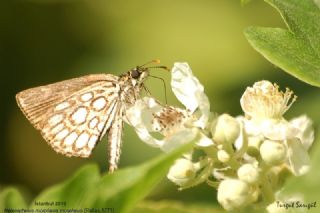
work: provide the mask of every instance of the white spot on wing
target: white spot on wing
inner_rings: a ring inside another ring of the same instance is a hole
[[[102,97],[95,99],[93,102],[93,108],[98,111],[102,110],[106,105],[107,102],[105,98],[103,97]]]
[[[56,134],[61,131],[64,127],[64,125],[65,124],[61,123],[59,124],[53,128],[52,128],[51,132],[52,134]]]
[[[102,131],[104,126],[104,122],[100,122],[98,125],[98,130],[101,131]]]
[[[67,102],[63,102],[59,104],[55,107],[55,110],[60,111],[58,110],[62,110],[70,106],[71,105]]]
[[[72,145],[74,143],[78,136],[77,133],[73,132],[71,133],[64,139],[65,145]]]
[[[76,148],[80,148],[84,147],[87,143],[89,138],[89,135],[86,133],[82,133],[78,138],[76,141]]]
[[[97,117],[94,117],[89,123],[89,128],[94,129],[96,126],[98,122],[99,121]]]
[[[90,93],[86,93],[81,96],[81,100],[84,101],[88,101],[92,99],[93,97],[93,96],[92,92],[88,92]]]
[[[55,140],[61,140],[66,136],[68,135],[69,131],[66,129],[64,129],[58,133],[55,138],[57,139]]]
[[[59,123],[63,120],[63,115],[61,114],[57,114],[53,116],[48,120],[49,125],[54,126]]]
[[[88,143],[88,147],[91,149],[93,149],[95,146],[98,139],[98,136],[94,135],[93,134],[90,138],[89,142]]]
[[[87,114],[88,114],[87,109],[84,107],[79,107],[72,115],[72,117],[71,117],[73,121],[77,124],[79,124],[85,122]]]

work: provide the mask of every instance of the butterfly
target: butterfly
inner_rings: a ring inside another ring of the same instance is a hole
[[[149,76],[149,68],[162,68],[168,70],[165,66],[146,67],[145,64],[156,63],[161,63],[158,59],[151,62],[138,66],[119,76],[108,74],[93,74],[54,83],[25,90],[20,92],[15,96],[19,107],[26,117],[37,130],[40,130],[42,136],[47,142],[56,152],[69,157],[77,157],[88,158],[91,154],[97,143],[107,134],[108,139],[109,173],[117,169],[120,157],[122,138],[123,122],[125,118],[126,110],[135,103],[140,96],[140,92],[145,89],[144,82]]]

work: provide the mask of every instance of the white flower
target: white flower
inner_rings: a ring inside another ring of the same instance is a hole
[[[230,159],[230,155],[224,150],[218,150],[217,155],[218,160],[223,163],[225,163],[229,161]]]
[[[305,149],[308,150],[312,144],[314,140],[314,131],[312,122],[310,118],[305,115],[302,115],[298,117],[291,120],[290,119],[290,124],[297,129],[299,129],[297,136],[300,140]]]
[[[286,141],[286,145],[288,150],[288,161],[287,163],[290,169],[296,176],[304,174],[309,171],[310,167],[310,159],[308,154],[308,150],[312,144],[314,140],[314,130],[312,125],[312,121],[305,114],[299,117],[291,120],[290,123],[293,126],[298,130],[295,138],[290,139]]]
[[[248,87],[242,96],[240,102],[242,108],[245,113],[246,118],[240,118],[245,124],[246,132],[250,135],[255,136],[262,135],[271,140],[283,140],[295,137],[297,132],[295,127],[283,118],[284,113],[287,111],[296,99],[296,96],[294,96],[292,91],[287,88],[285,92],[279,91],[279,86],[263,79],[262,81],[256,82],[252,87]]]
[[[217,143],[222,144],[227,142],[228,143],[233,144],[238,137],[239,137],[240,131],[240,124],[238,120],[227,114],[221,114],[216,120],[211,127],[211,131],[213,136],[213,140]]]
[[[250,136],[252,137],[248,137],[248,148],[247,153],[251,156],[256,156],[256,158],[259,154],[260,152],[260,148],[262,141],[263,143],[264,137],[259,136],[261,137]]]
[[[197,145],[202,146],[209,146],[213,144],[212,140],[208,138],[198,130],[204,128],[207,124],[210,112],[210,106],[209,101],[204,92],[204,88],[193,74],[187,63],[175,63],[171,72],[172,78],[171,83],[173,92],[186,108],[185,110],[177,107],[167,106],[163,106],[150,97],[146,97],[137,101],[133,106],[126,111],[126,117],[130,125],[134,126],[137,133],[141,140],[152,146],[159,147],[165,151],[170,151],[181,144],[189,142],[193,140],[197,137],[198,141]],[[151,135],[152,132],[160,133],[164,138],[158,139]]]
[[[258,120],[267,118],[270,119],[280,119],[283,115],[290,107],[296,99],[296,96],[293,96],[293,92],[287,88],[285,92],[279,91],[279,87],[277,85],[265,80],[257,82],[252,87],[248,87],[242,96],[240,101],[242,109],[249,118],[256,119]]]
[[[277,85],[264,80],[265,81],[256,82],[252,87],[248,87],[240,100],[242,108],[246,115],[246,117],[240,117],[237,119],[243,121],[246,133],[250,136],[261,138],[261,136],[270,141],[277,141],[285,146],[286,150],[287,165],[294,175],[301,175],[308,171],[310,160],[307,150],[311,145],[314,139],[314,135],[311,120],[306,116],[302,116],[294,119],[289,122],[283,118],[283,114],[288,110],[297,97],[293,95],[293,92],[288,89],[284,92],[280,91]],[[266,161],[269,161],[273,155],[263,150],[271,148],[265,144],[266,146],[259,150],[264,156]],[[280,153],[285,154],[284,148]],[[279,151],[281,149],[274,149]],[[271,159],[270,163],[274,161]]]
[[[244,181],[251,184],[256,183],[259,181],[259,175],[260,177],[259,170],[257,167],[257,165],[249,164],[244,164],[237,170],[237,174],[240,180]]]
[[[307,173],[309,171],[311,162],[310,158],[307,151],[299,139],[298,140],[297,138],[286,141],[288,156],[287,165],[293,174],[297,176],[303,175]]]
[[[180,186],[182,186],[186,184],[195,177],[196,172],[196,168],[193,163],[190,160],[183,158],[176,160],[173,166],[172,165],[167,175],[167,178],[176,184]]]
[[[275,119],[253,120],[246,120],[248,119],[241,117],[243,118],[238,118],[243,121],[246,131],[247,134],[253,136],[263,136],[271,140],[285,140],[285,139],[297,137],[297,135],[299,131],[296,127],[291,125],[289,122],[284,119],[275,120]]]
[[[286,148],[284,144],[280,142],[269,140],[265,140],[260,147],[260,153],[263,160],[269,165],[278,165],[283,162],[286,159],[287,155]]]
[[[243,181],[236,179],[226,179],[221,182],[218,188],[218,192],[217,196],[218,202],[222,205],[225,210],[231,211],[238,210],[246,206],[257,199],[258,195],[258,191],[256,188],[252,187],[247,183]]]
[[[171,85],[173,93],[175,94],[177,98],[186,108],[188,110],[192,113],[194,113],[196,109],[200,109],[201,115],[199,119],[198,119],[196,123],[199,127],[204,128],[208,120],[210,112],[210,104],[208,99],[204,92],[204,87],[199,81],[193,74],[191,69],[187,63],[175,63],[171,71],[172,78],[171,81]]]

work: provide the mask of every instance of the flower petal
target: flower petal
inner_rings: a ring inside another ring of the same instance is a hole
[[[173,165],[171,167],[167,175],[167,178],[176,184],[180,186],[182,186],[186,184],[194,178],[196,174],[196,169],[193,162],[191,160],[183,158],[179,158],[181,159],[177,159]]]
[[[284,140],[296,137],[298,130],[290,124],[290,123],[283,119],[279,120],[275,119],[251,120],[243,119],[245,126],[246,133],[251,136],[257,136],[262,135],[271,140]]]
[[[163,107],[156,103],[154,99],[147,97],[144,98],[136,101],[136,102],[133,106],[126,110],[126,116],[124,116],[125,121],[130,125],[133,126],[140,139],[149,145],[156,147],[159,147],[163,145],[164,141],[155,139],[149,132],[155,131],[154,130],[154,128],[152,124],[153,114],[154,113],[160,111]]]
[[[163,140],[159,140],[153,137],[146,128],[137,126],[136,128],[135,126],[135,130],[140,139],[147,144],[153,147],[162,147],[165,143],[165,141]]]
[[[261,129],[263,133],[263,135],[269,139],[274,140],[283,140],[290,139],[295,137],[297,133],[297,129],[291,126],[290,123],[283,119],[281,120],[273,120],[269,119],[262,122]]]
[[[173,92],[181,103],[189,110],[190,110],[192,114],[199,106],[200,105],[199,100],[203,100],[203,96],[201,93],[205,94],[204,93],[204,88],[197,78],[193,75],[191,70],[188,64],[186,63],[175,63],[173,68],[172,69],[171,74],[172,76],[171,85]],[[202,97],[202,98],[199,99],[199,97]]]
[[[187,143],[192,142],[190,141],[194,140],[198,133],[198,131],[196,128],[190,129],[185,128],[185,129],[178,130],[178,131],[171,135],[165,138],[163,145],[162,144],[161,148],[164,152],[168,152],[175,149],[180,146]]]
[[[299,132],[297,136],[301,141],[302,144],[306,150],[308,150],[312,144],[314,140],[314,131],[311,119],[307,116],[306,115],[302,115],[298,117],[291,120],[290,121],[290,122],[293,126],[299,130]]]
[[[199,104],[200,116],[198,120],[194,122],[194,125],[203,129],[204,129],[209,119],[210,113],[210,105],[208,97],[206,96],[204,92],[198,91],[196,91],[195,96]]]
[[[288,140],[286,141],[288,152],[288,163],[287,163],[290,169],[294,175],[299,176],[304,174],[308,172],[310,168],[310,159],[308,153],[301,143],[299,139],[295,138],[294,139]]]
[[[133,106],[126,110],[126,116],[124,116],[125,121],[130,125],[134,127],[141,126],[139,127],[143,126],[149,131],[153,131],[154,129],[153,124],[152,126],[153,114],[154,113],[161,111],[163,107],[156,102],[153,98],[147,97],[145,97],[142,99],[137,100]]]
[[[217,195],[217,199],[220,204],[228,211],[237,212],[237,210],[242,209],[249,204],[255,201],[258,197],[258,189],[254,187],[249,186],[251,185],[243,181],[236,179],[228,179],[221,181],[221,182],[218,187]]]
[[[200,136],[200,138],[198,142],[195,144],[199,147],[208,147],[214,145],[214,142],[209,138],[205,135],[203,133],[199,132]]]

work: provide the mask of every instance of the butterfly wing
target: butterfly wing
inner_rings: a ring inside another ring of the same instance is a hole
[[[118,83],[118,77],[106,74],[98,74],[96,75],[89,75],[39,87],[29,89],[18,93],[16,97],[19,106],[28,119],[36,128],[40,130],[43,137],[56,152],[69,156],[84,157],[89,157],[96,144],[103,136],[110,127],[118,110],[120,89]]]

